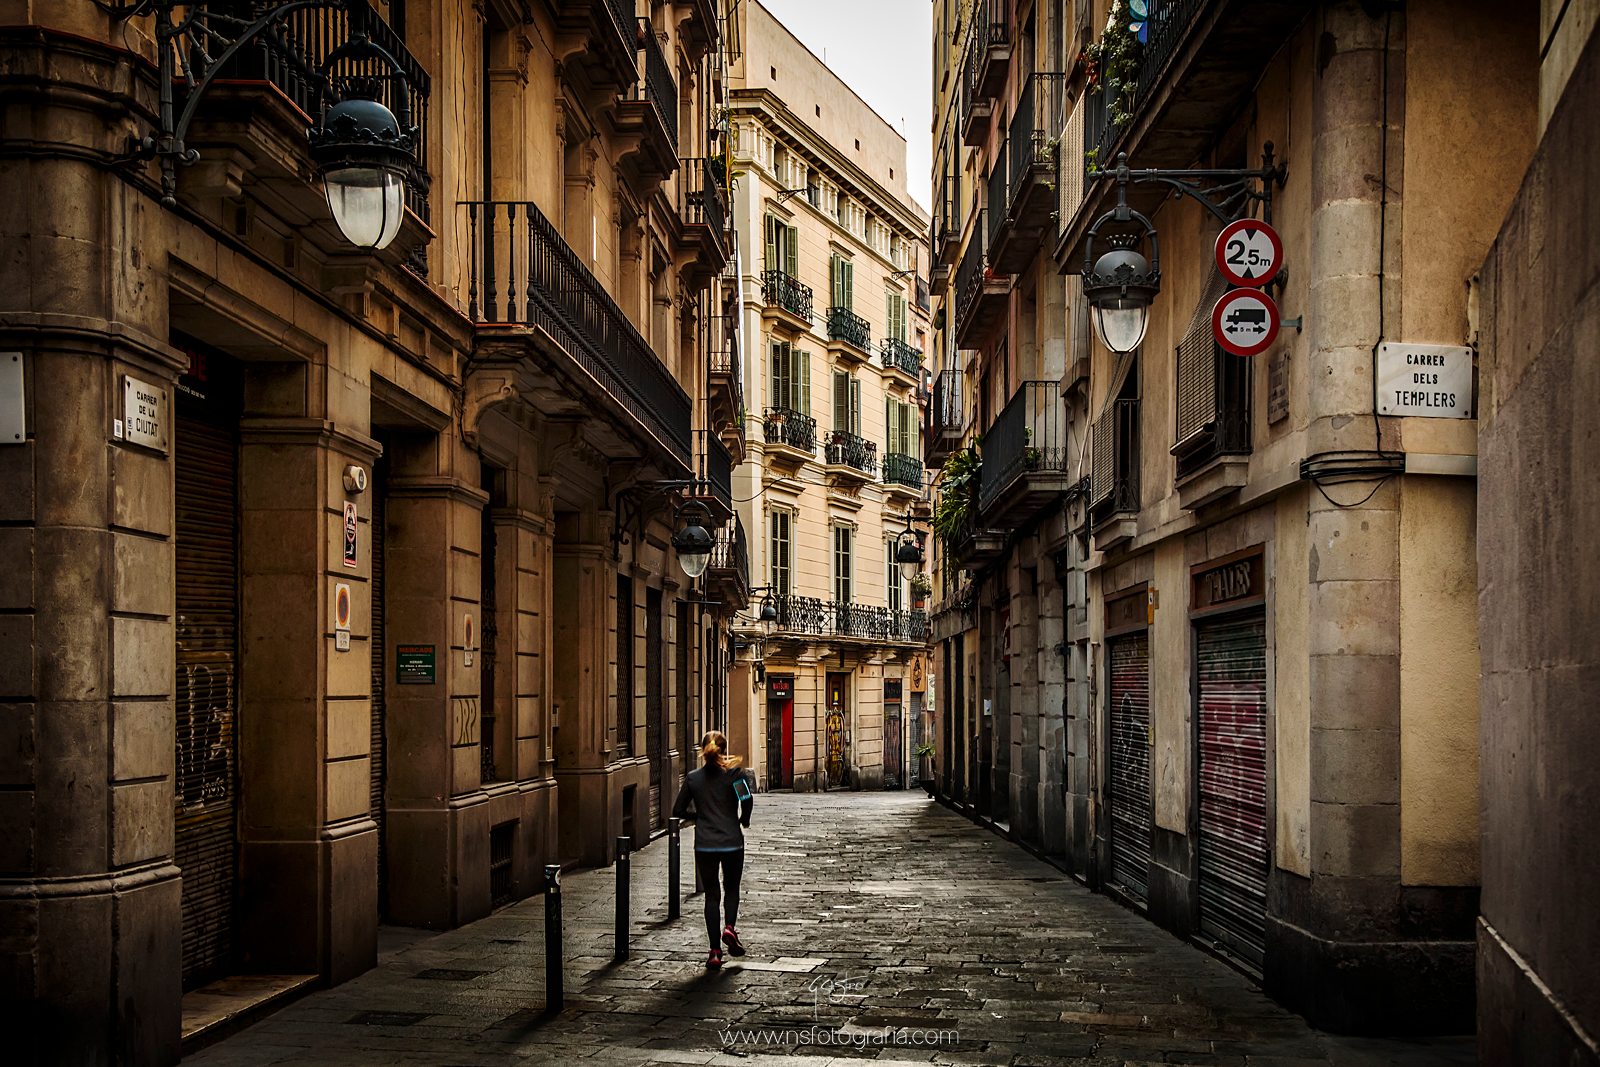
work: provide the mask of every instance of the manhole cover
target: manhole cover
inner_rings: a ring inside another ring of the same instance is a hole
[[[426,980],[465,982],[489,973],[489,971],[439,968],[425,970],[414,975],[414,978]]]

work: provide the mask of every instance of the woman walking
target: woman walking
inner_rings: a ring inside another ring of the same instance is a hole
[[[708,731],[700,742],[703,765],[687,774],[672,811],[678,819],[692,819],[696,824],[695,864],[705,895],[705,918],[710,947],[706,968],[719,969],[723,961],[717,930],[721,921],[718,905],[725,903],[727,922],[719,937],[731,955],[741,956],[746,952],[737,932],[740,884],[744,858],[743,827],[748,827],[754,802],[749,773],[739,769],[740,757],[726,755],[727,739],[720,731]]]

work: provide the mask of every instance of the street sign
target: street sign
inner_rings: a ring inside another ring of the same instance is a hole
[[[1385,342],[1378,347],[1378,412],[1384,415],[1443,418],[1471,418],[1473,414],[1473,361],[1471,349],[1466,347]]]
[[[1217,267],[1226,281],[1232,286],[1259,287],[1266,285],[1281,269],[1284,257],[1281,240],[1273,227],[1262,221],[1247,218],[1234,221],[1223,228],[1215,241],[1214,254]]]
[[[1255,356],[1267,350],[1277,338],[1280,326],[1280,316],[1276,303],[1265,293],[1255,289],[1241,288],[1228,291],[1217,301],[1212,314],[1213,335],[1218,344],[1227,351],[1239,356]]]
[[[410,645],[400,644],[395,646],[396,658],[396,683],[401,684],[424,684],[431,685],[435,683],[435,645]]]

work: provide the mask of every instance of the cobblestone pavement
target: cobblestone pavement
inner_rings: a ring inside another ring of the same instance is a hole
[[[1256,1067],[1442,1067],[1473,1062],[1471,1039],[1415,1043],[1358,1041],[1322,1035],[1266,998],[1233,970],[918,793],[760,795],[749,839],[741,927],[750,954],[708,974],[700,896],[685,900],[681,919],[666,922],[667,841],[660,839],[633,857],[633,943],[629,961],[613,964],[613,870],[564,876],[567,1009],[555,1018],[543,1018],[543,904],[536,896],[459,930],[438,934],[389,931],[378,968],[352,981],[309,997],[186,1060],[186,1065],[327,1064],[501,1065],[522,1063],[823,1065],[831,1062],[1140,1065],[1155,1063],[1252,1065]],[[691,833],[684,833],[685,893],[692,889]],[[901,1028],[899,1045],[883,1039],[890,1027]]]

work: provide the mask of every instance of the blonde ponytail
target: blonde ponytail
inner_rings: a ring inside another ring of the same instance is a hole
[[[704,764],[709,766],[714,764],[723,769],[735,769],[742,763],[741,757],[725,755],[728,744],[726,736],[720,731],[713,730],[707,732],[702,739],[700,749]]]

